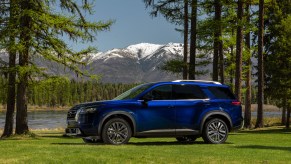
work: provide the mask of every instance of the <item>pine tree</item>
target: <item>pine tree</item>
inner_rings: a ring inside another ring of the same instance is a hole
[[[264,45],[264,16],[264,0],[260,0],[259,3],[259,24],[258,43],[258,100],[258,106],[257,113],[258,111],[257,118],[255,128],[260,128],[264,126],[263,117],[263,113],[264,95],[264,58],[263,53],[264,53],[263,49]]]
[[[285,123],[287,128],[289,123],[288,121],[290,112],[288,114],[288,109],[290,110],[291,84],[290,78],[291,74],[291,58],[290,54],[291,54],[290,48],[291,44],[291,38],[289,37],[291,34],[291,30],[290,26],[291,20],[291,0],[282,1],[278,0],[274,0],[267,4],[266,11],[267,18],[265,22],[266,32],[265,37],[266,63],[265,67],[266,79],[266,95],[271,98],[279,102],[279,105],[283,107],[282,114],[282,123]],[[287,109],[287,115],[285,114]]]
[[[244,122],[244,127],[247,128],[251,128],[251,74],[252,70],[251,53],[251,36],[250,29],[247,29],[248,33],[247,31],[245,38],[246,42],[246,49],[248,57],[246,64],[247,69],[246,76],[246,92],[245,105]],[[247,23],[250,24],[250,5],[251,5],[250,1],[247,1],[245,11],[246,9],[247,19]]]
[[[80,40],[87,41],[93,41],[95,38],[95,32],[102,30],[106,30],[111,25],[112,21],[104,22],[88,22],[83,15],[83,11],[92,13],[90,1],[82,1],[80,4],[73,1],[49,1],[23,0],[16,3],[19,7],[19,15],[16,20],[21,20],[13,26],[13,30],[17,32],[18,40],[19,40],[16,51],[19,51],[19,68],[18,72],[19,82],[17,88],[17,100],[16,133],[21,134],[28,132],[27,117],[27,96],[28,78],[42,72],[42,70],[35,66],[30,59],[36,55],[40,55],[45,59],[60,63],[80,74],[84,74],[77,66],[85,63],[79,62],[82,57],[92,51],[90,47],[79,52],[75,52],[71,49],[68,46],[60,37],[62,35],[67,35],[71,40],[76,41]],[[55,5],[59,5],[65,14],[59,14],[52,9]]]
[[[1,16],[5,19],[2,19],[1,24],[7,24],[5,25],[9,28],[5,28],[0,30],[1,36],[5,38],[0,38],[2,41],[7,39],[6,38],[9,38],[7,43],[9,44],[5,45],[5,41],[4,42],[4,47],[6,47],[8,51],[9,56],[8,75],[8,87],[7,92],[3,92],[3,93],[7,93],[7,106],[6,119],[5,124],[4,131],[1,137],[8,137],[12,135],[13,133],[14,114],[15,110],[15,94],[16,68],[16,51],[14,47],[15,45],[15,40],[16,36],[14,31],[9,29],[13,29],[13,25],[15,24],[18,8],[17,10],[17,2],[18,1],[14,0],[9,1],[3,1],[1,2],[2,10],[1,8],[2,12]],[[6,33],[10,36],[6,36],[2,35],[4,33]],[[8,16],[6,18],[4,17],[7,13]]]

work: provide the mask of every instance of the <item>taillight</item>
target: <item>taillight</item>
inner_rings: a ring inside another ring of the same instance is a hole
[[[232,101],[231,104],[237,106],[241,105],[241,102],[237,101]]]

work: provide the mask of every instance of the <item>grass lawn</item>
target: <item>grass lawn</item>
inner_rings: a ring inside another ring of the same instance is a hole
[[[0,140],[0,163],[166,163],[164,164],[173,163],[291,163],[291,130],[284,130],[283,127],[272,127],[259,130],[242,131],[230,134],[227,143],[219,145],[204,144],[201,138],[192,144],[179,143],[173,138],[160,138],[138,139],[132,138],[127,145],[116,146],[100,144],[85,144],[81,139],[62,137],[62,132],[58,131],[32,131],[38,135],[34,138],[24,137],[16,137],[4,140]]]

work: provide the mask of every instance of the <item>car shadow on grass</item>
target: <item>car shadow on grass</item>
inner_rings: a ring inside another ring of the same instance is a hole
[[[96,146],[101,145],[105,145],[102,143],[95,144],[87,143],[50,143],[53,145],[58,145],[73,146],[77,146],[88,145],[92,145]]]
[[[259,129],[247,130],[243,130],[237,133],[238,134],[283,134],[281,133],[287,134],[291,134],[291,129],[279,128],[281,129]]]
[[[161,146],[178,145],[191,145],[200,144],[204,144],[204,142],[185,143],[181,142],[130,142],[124,145],[146,146]],[[105,145],[109,145],[111,144],[97,143],[50,143],[53,145],[65,145],[74,146],[87,145],[100,146]]]
[[[152,141],[150,142],[146,141],[144,142],[129,142],[126,144],[125,145],[143,146],[166,146],[183,145],[199,145],[206,144],[205,142],[201,141],[196,141],[191,143],[187,142],[170,141]],[[98,146],[109,145],[111,144],[99,143],[50,143],[53,145],[63,145],[76,146],[85,145]],[[232,144],[234,143],[227,142],[223,144]]]
[[[244,146],[238,146],[235,148],[250,149],[254,149],[269,150],[277,150],[290,151],[291,153],[291,147],[285,147],[275,146],[271,146],[255,145],[248,145]]]
[[[129,142],[128,145],[144,146],[157,146],[172,145],[189,145],[200,144],[204,144],[204,142],[203,141],[189,142],[185,142],[169,141],[171,142],[167,141],[168,142],[162,141],[153,141],[149,142]]]

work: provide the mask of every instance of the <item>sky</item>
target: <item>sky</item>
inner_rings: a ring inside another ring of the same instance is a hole
[[[94,15],[87,14],[85,17],[92,21],[98,21],[103,20],[105,21],[110,19],[116,22],[111,26],[110,31],[99,32],[97,35],[97,41],[90,43],[83,44],[79,43],[73,46],[79,50],[89,45],[96,47],[99,51],[104,52],[111,49],[116,48],[124,48],[130,45],[134,44],[143,43],[166,44],[171,42],[178,43],[182,43],[183,39],[181,34],[175,31],[176,26],[167,22],[163,16],[159,15],[158,17],[152,18],[149,13],[151,9],[146,9],[145,5],[143,0],[96,0],[94,8]]]

